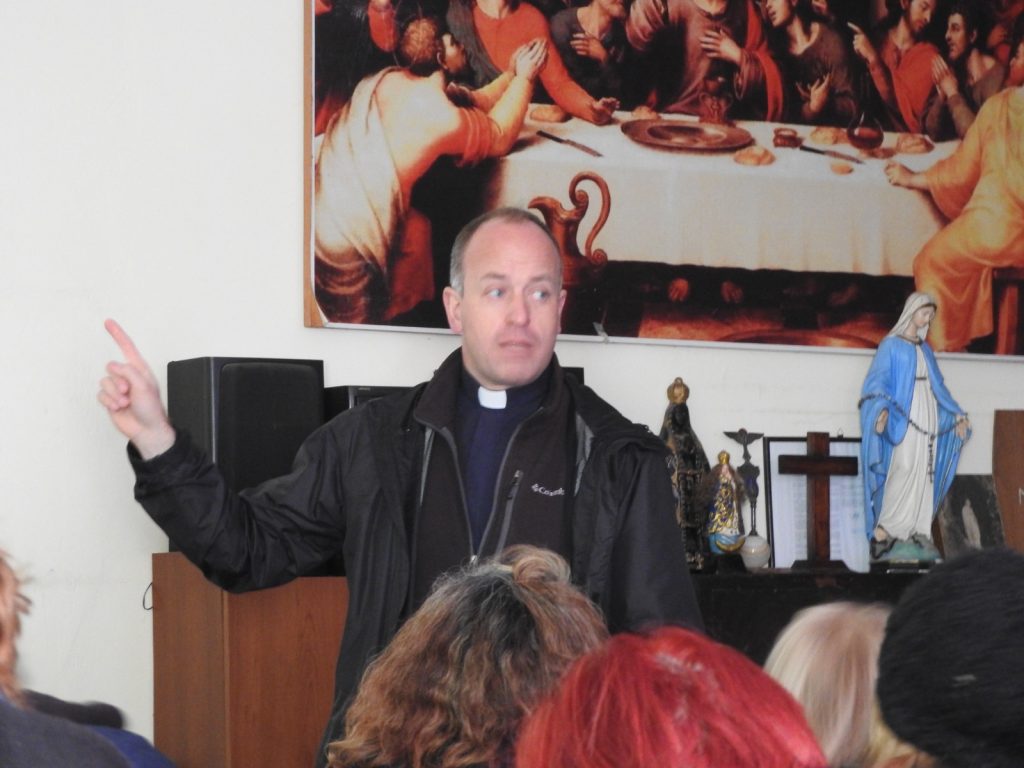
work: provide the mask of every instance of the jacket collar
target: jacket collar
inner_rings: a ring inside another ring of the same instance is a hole
[[[426,386],[413,411],[413,416],[415,420],[435,430],[454,429],[456,404],[463,371],[461,346],[450,354],[442,363]],[[542,402],[542,407],[549,408],[562,396],[565,385],[561,367],[554,354],[545,375],[549,375],[550,384]]]

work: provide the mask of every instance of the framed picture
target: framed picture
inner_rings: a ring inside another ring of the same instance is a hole
[[[913,259],[947,222],[925,193],[889,185],[881,158],[856,156],[845,131],[848,120],[822,133],[805,124],[790,126],[804,148],[853,156],[837,173],[834,158],[774,144],[773,100],[746,102],[732,92],[706,91],[701,108],[676,109],[671,73],[683,72],[680,30],[662,30],[648,50],[620,51],[644,63],[625,72],[614,95],[572,74],[577,54],[550,37],[544,66],[509,86],[517,59],[503,48],[490,76],[478,64],[509,36],[493,41],[476,27],[472,0],[307,0],[305,59],[305,173],[304,314],[306,325],[435,331],[448,328],[442,300],[453,238],[474,216],[500,206],[528,208],[549,225],[560,251],[567,301],[561,325],[565,334],[873,348],[890,329],[914,284]],[[437,50],[420,62],[402,43],[406,32],[429,17],[439,20]],[[567,0],[534,0],[509,7],[554,31],[556,14],[577,11]],[[745,19],[743,46],[767,45],[751,0],[730,0],[730,17]],[[958,142],[943,142],[918,155],[901,155],[900,161],[920,172],[954,151]],[[861,0],[840,5],[845,21],[869,24],[872,4]],[[606,96],[616,96],[621,108],[595,116],[595,104]],[[767,164],[747,164],[751,147],[771,156]],[[634,110],[653,98],[658,111],[641,118]],[[894,149],[899,136],[887,132],[884,149]],[[765,50],[755,49],[766,68],[775,66]],[[990,337],[977,351],[1001,349]],[[518,22],[505,29],[538,29]],[[836,27],[849,45],[847,25]]]
[[[1004,544],[1004,530],[992,475],[958,475],[954,479],[948,493],[940,505],[937,520],[937,526],[943,555],[948,558],[976,549],[1000,546]]]
[[[779,457],[789,455],[807,456],[807,437],[764,437],[765,503],[769,541],[772,548],[772,567],[785,568],[807,557],[807,477],[802,475],[780,474]],[[866,572],[869,568],[868,545],[865,529],[863,482],[859,466],[857,476],[834,476],[830,478],[830,537],[831,559],[844,561],[851,570]],[[860,448],[860,438],[835,437],[830,439],[830,455],[858,457]]]

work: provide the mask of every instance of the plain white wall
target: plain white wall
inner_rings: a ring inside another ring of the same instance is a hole
[[[109,700],[127,712],[130,728],[152,736],[151,620],[142,603],[150,577],[150,553],[166,550],[166,539],[135,504],[123,443],[93,398],[103,365],[116,351],[101,326],[104,316],[120,318],[162,378],[167,360],[206,355],[317,357],[325,360],[328,383],[403,384],[422,380],[458,341],[448,335],[305,329],[301,322],[302,196],[302,1],[243,3],[214,0],[166,2],[52,0],[46,3],[4,1],[0,5],[0,247],[4,277],[0,317],[6,363],[0,387],[0,546],[14,555],[34,604],[22,636],[20,672],[24,684],[65,698]],[[679,374],[691,385],[693,424],[709,453],[738,448],[721,434],[740,427],[773,435],[797,435],[811,429],[857,435],[856,399],[871,353],[701,345],[562,340],[557,348],[564,363],[585,366],[587,381],[632,419],[657,429],[666,403],[665,387]],[[946,358],[940,362],[951,389],[972,416],[976,432],[960,463],[963,473],[990,473],[992,410],[1024,407],[1024,367],[1019,359]]]

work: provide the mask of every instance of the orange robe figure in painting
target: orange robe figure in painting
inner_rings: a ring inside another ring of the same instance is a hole
[[[885,168],[893,184],[928,189],[937,206],[952,220],[926,244],[915,260],[913,269],[917,290],[932,294],[939,308],[931,327],[931,341],[937,351],[963,351],[973,339],[989,335],[993,331],[992,268],[1024,265],[1024,88],[1014,86],[987,100],[957,151],[921,174],[914,174],[894,162]]]

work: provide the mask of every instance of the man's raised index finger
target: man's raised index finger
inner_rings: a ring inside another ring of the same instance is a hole
[[[142,362],[142,358],[130,337],[115,320],[109,318],[104,321],[104,326],[127,359],[130,363]]]

